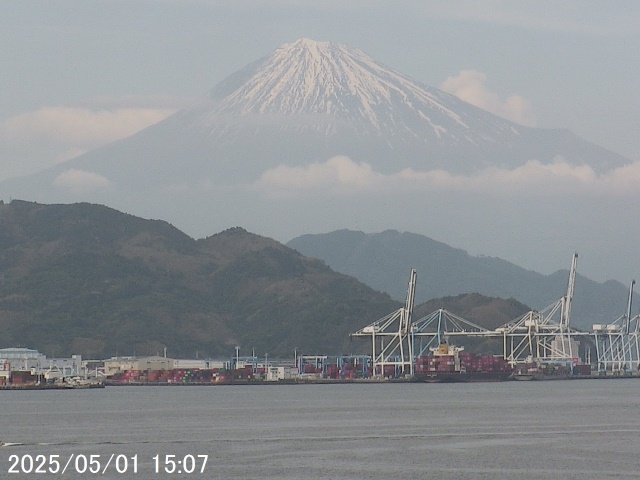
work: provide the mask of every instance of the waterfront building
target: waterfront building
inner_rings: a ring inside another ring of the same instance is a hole
[[[104,361],[104,372],[106,376],[111,376],[117,373],[122,372],[129,370],[137,370],[137,358],[129,356],[119,356],[115,357],[112,357]]]
[[[10,364],[11,371],[25,371],[38,370],[46,363],[46,356],[35,350],[24,348],[8,348],[0,349],[0,360],[7,360]]]
[[[86,373],[83,368],[81,355],[72,355],[71,358],[45,358],[40,366],[38,373],[42,373],[46,379],[60,379],[65,377],[82,376]]]

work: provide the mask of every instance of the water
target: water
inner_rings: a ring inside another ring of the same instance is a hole
[[[61,469],[73,453],[65,478],[160,479],[164,478],[239,479],[459,479],[571,479],[588,480],[640,478],[640,379],[600,380],[456,384],[376,384],[179,387],[108,387],[102,390],[42,391],[0,391],[0,440],[17,444],[0,447],[0,478],[29,479],[61,478],[60,473],[21,473],[7,473],[15,460],[46,454],[45,470],[51,466],[48,455],[60,455]],[[119,474],[111,463],[105,473],[74,474],[75,462],[79,454],[79,468],[95,454],[102,470],[112,454],[128,456],[127,472]],[[176,455],[175,459],[195,460],[195,473],[170,474],[163,472],[165,455]],[[209,455],[204,473],[200,473],[202,461],[197,455]],[[137,454],[137,473],[133,472],[132,456]],[[160,455],[157,474],[154,455]]]

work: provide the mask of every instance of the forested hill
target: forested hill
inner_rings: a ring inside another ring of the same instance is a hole
[[[164,221],[146,220],[94,204],[46,205],[15,200],[8,204],[0,204],[0,348],[22,346],[37,349],[51,357],[78,353],[87,358],[161,353],[166,347],[170,355],[187,357],[230,356],[239,345],[242,353],[291,357],[294,349],[307,354],[335,354],[367,351],[367,342],[349,340],[349,334],[398,308],[402,304],[350,277],[331,270],[320,260],[308,258],[276,241],[235,228],[196,241]],[[510,302],[478,296],[470,302],[481,310],[448,304],[443,305],[474,321],[486,321],[475,314],[488,308],[492,313],[489,322],[511,316]]]
[[[332,271],[322,261],[307,258],[275,241],[234,228],[201,240],[194,240],[166,222],[142,219],[93,204],[43,205],[15,200],[0,207],[0,347],[25,346],[38,349],[49,356],[79,353],[86,357],[134,354],[155,354],[167,347],[171,355],[193,356],[230,355],[238,344],[247,355],[253,349],[260,354],[289,355],[296,348],[305,352],[338,352],[350,347],[348,333],[398,307],[388,295],[377,292],[352,278]]]
[[[403,300],[406,289],[406,280],[410,268],[416,268],[418,273],[417,304],[431,299],[468,293],[478,293],[491,297],[514,298],[538,310],[553,304],[567,292],[569,270],[559,270],[547,276],[518,266],[496,257],[472,256],[465,251],[414,233],[391,230],[371,234],[347,230],[339,230],[325,234],[304,235],[290,241],[287,245],[308,256],[322,259],[332,268],[344,274],[351,275],[375,289],[388,293],[397,300]],[[596,282],[577,273],[572,308],[571,325],[587,330],[595,323],[609,323],[617,318],[627,308],[628,288],[616,281]],[[567,252],[567,269],[573,252]]]

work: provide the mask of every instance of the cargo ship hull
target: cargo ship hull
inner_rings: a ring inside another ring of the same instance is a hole
[[[418,356],[415,363],[415,380],[419,382],[432,383],[488,382],[498,382],[512,379],[513,369],[501,355],[485,354],[477,354],[464,351],[464,347],[450,345],[443,339],[437,347],[429,349],[430,354]]]
[[[476,382],[499,382],[511,380],[512,376],[511,372],[445,372],[440,372],[428,375],[419,375],[415,377],[415,382],[426,383],[453,383]]]

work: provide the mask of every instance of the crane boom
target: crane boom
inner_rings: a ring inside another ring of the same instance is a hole
[[[410,277],[405,305],[403,313],[403,317],[400,323],[400,333],[404,335],[408,334],[411,323],[412,313],[414,304],[415,296],[416,279],[417,275],[416,270],[412,269],[410,273]]]
[[[571,306],[574,290],[575,279],[576,275],[578,253],[574,253],[573,255],[568,284],[567,293],[564,298],[563,307],[560,324],[564,327],[569,327],[570,320]]]
[[[625,331],[627,335],[630,333],[631,316],[631,312],[633,295],[633,291],[635,283],[635,280],[632,280],[629,290],[628,302],[627,307],[625,323]]]

